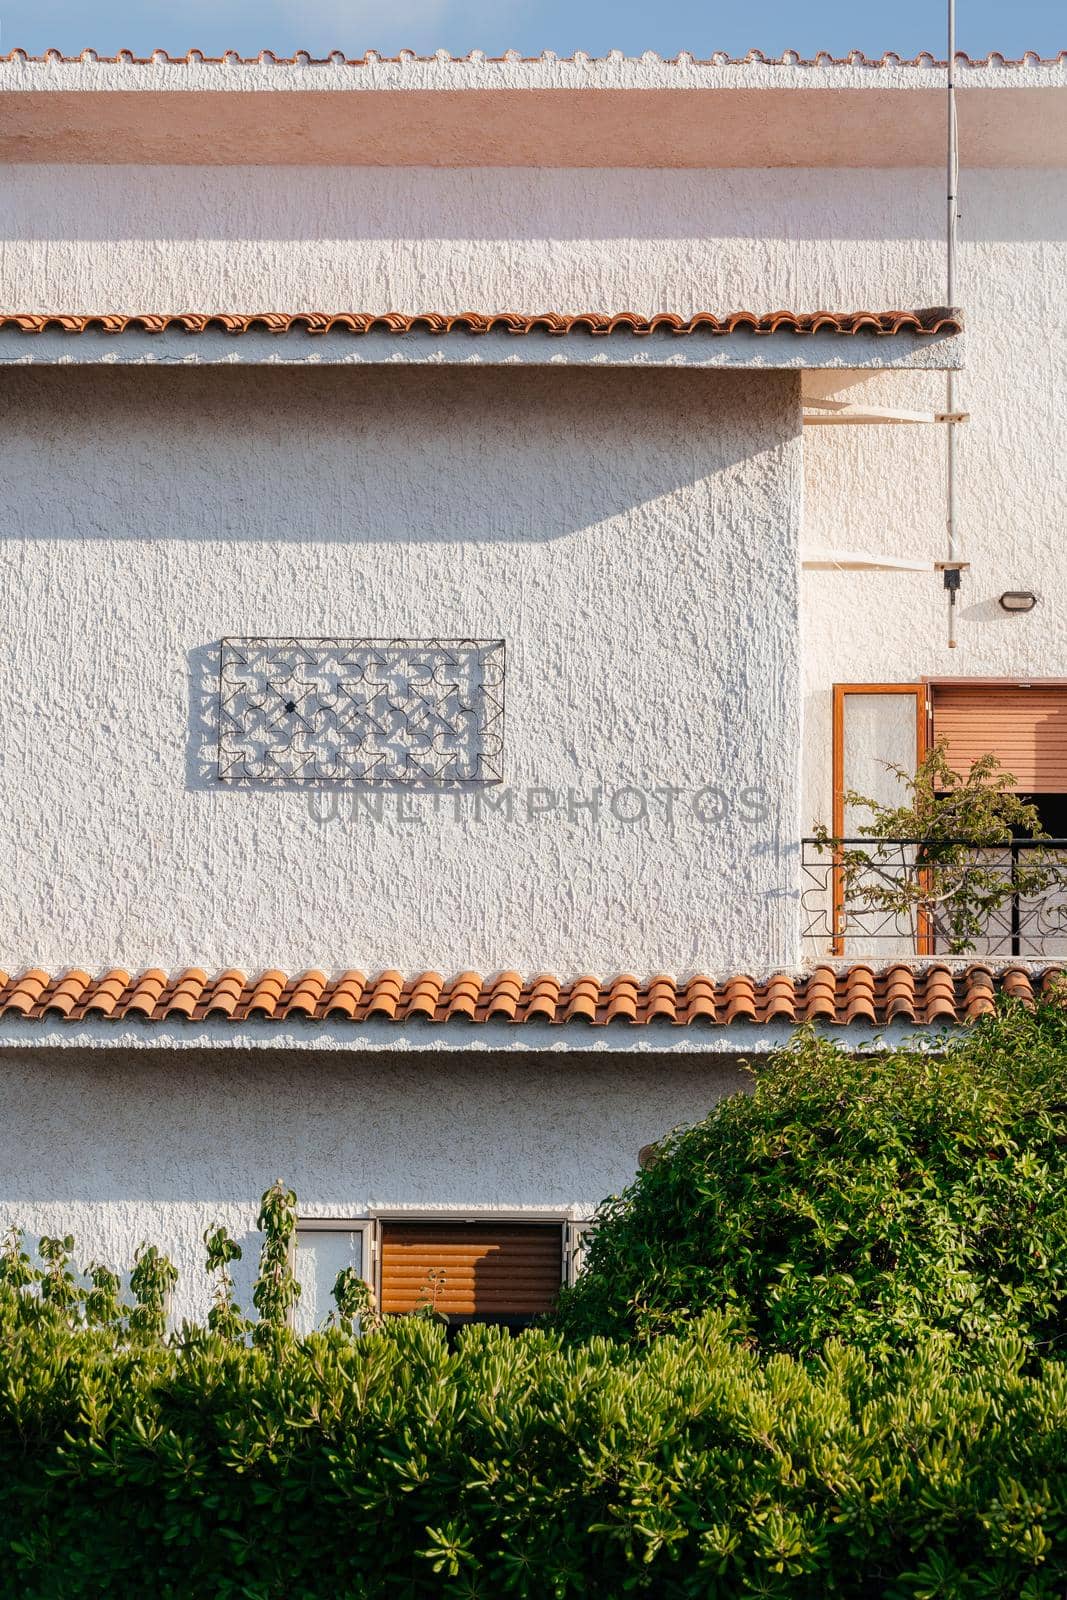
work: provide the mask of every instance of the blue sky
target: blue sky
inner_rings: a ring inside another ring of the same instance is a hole
[[[477,47],[495,55],[508,47],[533,55],[547,48],[566,55],[580,48],[599,55],[614,47],[633,55],[650,48],[666,55],[684,48],[702,56],[719,49],[739,55],[754,46],[775,54],[788,47],[809,53],[821,47],[839,53],[854,47],[876,56],[889,49],[908,56],[925,49],[940,51],[945,33],[941,0],[851,0],[610,0],[387,0],[154,0],[0,0],[0,52],[20,45],[35,54],[53,45],[71,54],[88,45],[108,54],[126,46],[140,54],[159,46],[178,54],[195,45],[211,55],[228,48],[252,55],[264,47],[287,54],[300,47],[319,54],[335,47],[352,56],[370,47],[389,54],[407,46],[423,53],[441,47],[460,54]],[[1067,46],[1067,0],[959,0],[958,47],[976,56],[995,48],[1012,55],[1031,48],[1047,55]]]

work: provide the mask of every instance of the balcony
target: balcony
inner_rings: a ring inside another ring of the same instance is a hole
[[[1039,959],[1067,957],[1067,839],[1015,840],[991,847],[960,839],[841,839],[834,850],[814,838],[804,838],[801,849],[802,952],[808,961],[827,957],[889,959],[958,956],[983,959]]]

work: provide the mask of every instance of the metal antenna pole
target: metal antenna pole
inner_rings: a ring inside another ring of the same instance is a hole
[[[946,306],[953,309],[956,304],[957,204],[958,172],[959,168],[955,87],[956,53],[956,0],[947,0],[948,10],[947,37],[947,206],[946,229]],[[955,372],[950,369],[946,375],[946,518],[948,563],[956,563],[960,559],[956,516],[956,423],[957,405]],[[960,567],[948,565],[943,574],[949,602],[948,631],[948,648],[956,648],[956,603],[961,580]]]

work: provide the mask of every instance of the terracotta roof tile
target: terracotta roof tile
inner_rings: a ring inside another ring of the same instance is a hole
[[[969,979],[963,1003],[964,1016],[967,1021],[973,1021],[993,1011],[996,997],[996,982],[991,969],[978,966],[970,968]]]
[[[392,969],[381,974],[368,988],[367,995],[362,1011],[364,1017],[384,1016],[391,1020],[403,1016],[400,1005],[404,989],[403,975]]]
[[[934,962],[924,965],[892,964],[879,972],[865,963],[816,967],[806,974],[775,973],[762,982],[742,973],[718,980],[698,974],[681,983],[664,974],[643,982],[628,973],[607,982],[586,973],[565,984],[545,973],[527,980],[510,970],[489,978],[468,970],[447,981],[431,970],[406,978],[397,970],[386,970],[369,980],[357,969],[330,979],[314,969],[289,977],[275,968],[250,979],[239,969],[227,969],[211,979],[202,969],[190,968],[170,979],[160,968],[133,975],[115,968],[96,978],[76,967],[53,976],[38,967],[10,977],[0,973],[0,1016],[55,1020],[138,1018],[152,1020],[326,1020],[361,1023],[373,1018],[395,1022],[619,1025],[623,1027],[798,1023],[816,1021],[840,1025],[882,1026],[895,1021],[935,1026],[973,1021],[992,1010],[998,994],[1013,996],[1028,1004],[1057,990],[1065,973],[1061,966],[992,968],[980,962],[964,967]]]
[[[833,967],[821,966],[815,969],[807,981],[803,995],[798,994],[798,1000],[806,1019],[810,1021],[835,1021],[837,1016],[837,978]]]
[[[874,1023],[877,1018],[875,1003],[875,983],[873,969],[863,964],[856,964],[845,974],[843,1003],[839,1003],[839,1010],[843,1008],[843,1020],[847,1023],[859,1022]]]
[[[572,984],[564,1007],[562,1020],[566,1022],[575,1021],[593,1023],[597,1021],[597,1008],[600,995],[600,984],[596,978],[584,975]]]
[[[1046,998],[1063,994],[1064,972],[1062,968],[1052,966],[1047,968],[1038,975],[1038,987],[1041,996]]]
[[[445,981],[440,974],[433,972],[425,972],[414,979],[409,986],[410,991],[407,1000],[407,1014],[409,1018],[422,1016],[430,1020],[435,1019]]]
[[[914,971],[901,964],[889,968],[882,979],[880,987],[880,998],[884,1013],[889,1020],[914,1020],[916,1013],[916,976]]]
[[[1004,972],[1001,980],[1003,989],[1005,993],[1028,1003],[1032,1003],[1034,997],[1032,981],[1028,973],[1023,969],[1009,969]]]
[[[764,1015],[767,1021],[779,1021],[795,1022],[797,1015],[797,1003],[796,986],[794,981],[788,974],[778,974],[767,982],[763,1007]]]
[[[643,1003],[639,1009],[641,1020],[646,1023],[659,1022],[673,1022],[677,1020],[677,996],[675,983],[671,977],[660,975],[651,980],[642,997]]]
[[[485,1005],[485,1020],[490,1021],[498,1020],[514,1021],[523,995],[523,982],[519,973],[512,971],[502,973],[489,985]]]
[[[755,984],[749,976],[737,975],[729,979],[723,986],[723,996],[725,1007],[724,1020],[729,1024],[740,1020],[757,1021]]]
[[[167,974],[161,969],[148,969],[138,978],[131,980],[132,988],[130,995],[116,1009],[116,1015],[137,1015],[152,1016],[168,986]]]
[[[522,1020],[527,1021],[541,1019],[551,1022],[556,1020],[556,1010],[560,996],[560,983],[550,975],[541,975],[530,983]]]
[[[295,331],[317,336],[340,331],[358,337],[378,331],[400,336],[417,331],[439,337],[457,333],[471,335],[503,332],[518,336],[538,332],[556,336],[579,334],[600,337],[622,332],[643,338],[659,332],[683,336],[698,333],[726,336],[745,331],[760,335],[789,331],[803,337],[827,332],[848,335],[870,332],[887,336],[903,333],[936,335],[962,332],[962,314],[956,309],[938,307],[903,310],[735,312],[721,315],[703,311],[687,316],[669,311],[646,316],[627,311],[616,313],[547,311],[537,314],[510,312],[293,312],[138,314],[103,313],[99,314],[0,313],[0,330],[12,330],[31,336],[54,330],[73,336],[92,330],[110,335],[138,332],[156,335],[171,332],[199,335],[212,329],[236,336],[257,330],[280,336]]]
[[[318,1004],[326,988],[326,976],[317,970],[310,970],[292,980],[291,986],[287,985],[283,995],[282,1014],[283,1018],[304,1016],[311,1017],[315,1015]]]
[[[608,986],[604,996],[603,1019],[605,1023],[618,1021],[632,1024],[638,1021],[640,998],[640,987],[637,979],[631,975],[623,975],[616,979]]]
[[[165,1017],[180,1016],[191,1018],[208,984],[207,974],[200,969],[192,968],[183,972],[173,987],[162,995],[157,1008]]]
[[[278,1008],[287,984],[286,974],[278,970],[271,970],[262,974],[254,983],[250,984],[248,996],[244,1009],[246,1015],[253,1016],[261,1014],[269,1017],[273,1016]]]
[[[29,1015],[46,994],[52,981],[47,973],[41,969],[31,969],[16,980],[9,980],[9,991],[2,1007],[5,1012],[9,1010],[18,1015]]]
[[[478,973],[467,972],[460,975],[442,997],[445,1020],[451,1020],[457,1018],[469,1021],[478,1020],[478,1007],[483,987],[482,979]]]
[[[40,1009],[43,1015],[58,1014],[65,1017],[69,1016],[84,994],[90,982],[89,973],[79,970],[72,970],[48,989],[47,996],[42,996]]]
[[[80,1001],[72,1013],[79,1019],[84,1016],[96,1016],[109,1017],[113,1014],[125,995],[131,992],[130,975],[123,969],[113,969],[95,982],[87,978]]]
[[[214,56],[194,48],[183,55],[172,55],[162,48],[140,56],[125,48],[108,57],[88,48],[70,56],[53,47],[36,56],[15,46],[0,61],[144,65],[155,63],[174,66],[225,63],[231,66],[270,65],[340,65],[357,68],[369,65],[398,63],[531,62],[543,61],[549,63],[605,60],[607,56],[560,57],[547,51],[540,56],[524,56],[515,50],[499,56],[487,56],[478,50],[455,56],[442,51],[428,57],[408,50],[389,57],[370,51],[352,58],[337,50],[320,56],[302,50],[286,57],[266,49],[251,57],[230,50]],[[808,57],[789,49],[777,57],[754,48],[741,57],[718,51],[704,58],[685,53],[665,58],[651,51],[644,56],[667,65],[750,65],[818,67],[836,66],[945,68],[945,59],[926,51],[910,58],[889,51],[878,57],[869,57],[859,49],[838,57],[824,50]],[[1006,57],[998,51],[974,58],[957,51],[955,61],[972,68],[993,65],[1016,66],[1057,64],[1067,60],[1067,50],[1047,58],[1027,51],[1017,57]],[[616,58],[635,60],[618,52],[611,52]]]
[[[312,1013],[317,1016],[355,1016],[366,990],[367,982],[363,972],[356,970],[347,970],[328,990],[324,979],[319,1000]]]

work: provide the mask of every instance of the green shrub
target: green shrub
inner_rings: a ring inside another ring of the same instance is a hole
[[[264,1196],[254,1322],[234,1303],[230,1267],[241,1251],[223,1228],[207,1229],[205,1247],[215,1286],[206,1326],[165,1331],[174,1266],[149,1244],[139,1249],[127,1306],[114,1272],[94,1262],[79,1276],[71,1237],[41,1239],[36,1269],[14,1230],[0,1248],[0,1600],[614,1600],[640,1594],[659,1600],[1062,1600],[1067,1588],[1067,1363],[1059,1358],[1064,1331],[1067,1020],[1056,1007],[1032,1015],[1011,1007],[941,1054],[850,1057],[808,1035],[758,1074],[753,1094],[725,1101],[702,1126],[667,1140],[658,1163],[605,1210],[583,1281],[563,1302],[558,1326],[514,1337],[485,1327],[461,1331],[453,1349],[433,1315],[383,1320],[352,1273],[339,1275],[334,1326],[300,1340],[287,1324],[297,1292],[288,1255],[297,1199],[280,1181]]]
[[[959,1360],[1003,1334],[1019,1338],[1031,1355],[1057,1349],[1067,1334],[1067,1019],[1060,1005],[1047,1005],[1035,1014],[1010,1005],[937,1054],[900,1050],[884,1055],[851,1055],[808,1032],[756,1071],[753,1091],[723,1100],[702,1124],[664,1140],[654,1165],[602,1208],[582,1279],[563,1299],[557,1323],[570,1336],[640,1337],[678,1326],[709,1307],[731,1312],[763,1349],[808,1356],[834,1335],[878,1359],[936,1332],[951,1332]]]
[[[541,1330],[514,1339],[499,1330],[471,1328],[450,1353],[444,1331],[429,1319],[395,1319],[360,1340],[339,1329],[252,1346],[189,1327],[169,1342],[113,1327],[72,1326],[69,1312],[6,1284],[0,1287],[0,1597],[10,1600],[411,1600],[462,1597],[719,1600],[750,1594],[801,1600],[988,1600],[1008,1596],[1054,1600],[1067,1582],[1067,1367],[1049,1359],[1037,1375],[1021,1375],[1021,1346],[991,1345],[972,1371],[956,1371],[948,1341],[934,1342],[888,1372],[833,1342],[810,1369],[789,1357],[760,1358],[715,1314],[635,1351],[597,1339],[575,1346]]]

